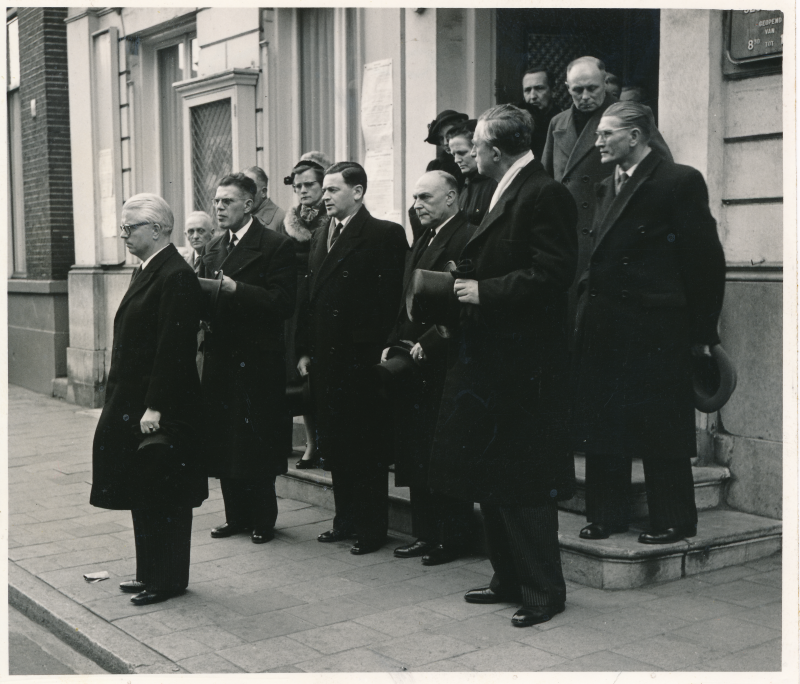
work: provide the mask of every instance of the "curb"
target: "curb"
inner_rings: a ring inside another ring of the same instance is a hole
[[[154,650],[141,643],[123,631],[62,594],[46,583],[9,560],[8,573],[8,600],[9,604],[48,630],[78,652],[113,674],[163,674],[186,673],[184,669]]]

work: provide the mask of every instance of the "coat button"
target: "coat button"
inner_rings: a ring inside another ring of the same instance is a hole
[[[335,349],[332,346],[329,350],[330,355],[331,354],[334,354]]]
[[[338,310],[334,309],[332,312],[333,317],[334,316],[338,316],[339,313]]]
[[[639,226],[638,230],[640,234],[644,234],[645,232],[645,227],[643,226]]]
[[[595,289],[591,289],[589,295],[593,298],[597,296],[597,292]]]
[[[621,296],[623,299],[627,299],[629,297],[629,293],[627,290],[623,290],[622,289]]]
[[[589,203],[587,202],[583,202],[581,206],[584,208],[588,208],[589,207]]]
[[[342,275],[345,279],[346,278],[349,276],[349,272],[348,271],[344,271]]]
[[[630,261],[629,256],[628,258],[627,256],[622,258],[622,264],[626,266],[628,265]]]
[[[590,181],[590,177],[585,175],[585,176],[582,177],[582,182],[587,183]]]
[[[588,235],[589,234],[589,230],[585,228],[580,232],[584,235]]]

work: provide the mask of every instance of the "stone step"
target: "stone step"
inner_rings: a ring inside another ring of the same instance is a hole
[[[568,580],[596,588],[613,589],[628,589],[705,572],[771,555],[781,548],[782,521],[729,510],[700,510],[697,537],[670,545],[644,545],[637,542],[638,534],[645,529],[644,523],[634,523],[628,533],[614,535],[606,540],[590,541],[579,539],[578,532],[586,523],[582,514],[562,510],[559,514],[559,535],[564,573]],[[333,510],[334,506],[330,473],[320,470],[296,470],[294,466],[302,452],[296,451],[289,461],[289,472],[276,480],[278,496],[302,501]],[[389,478],[389,527],[394,531],[411,535],[411,516],[408,488],[394,486],[391,472]],[[472,551],[485,554],[486,548],[479,508],[475,505],[475,540]]]
[[[730,478],[730,470],[722,466],[712,466],[708,467],[692,467],[695,490],[695,500],[698,511],[714,509],[724,503],[725,486]],[[641,459],[634,459],[632,466],[632,517],[637,518],[647,518],[648,512],[645,489],[643,468]],[[576,494],[572,499],[560,503],[559,507],[563,510],[584,514],[586,510],[585,487],[585,456],[576,454],[575,459],[576,479],[577,483]]]

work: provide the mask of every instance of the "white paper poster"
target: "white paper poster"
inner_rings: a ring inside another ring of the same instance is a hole
[[[365,64],[361,102],[361,121],[366,149],[364,165],[368,180],[368,190],[365,200],[371,214],[379,218],[384,218],[395,213],[394,205],[393,109],[392,59],[387,59]]]

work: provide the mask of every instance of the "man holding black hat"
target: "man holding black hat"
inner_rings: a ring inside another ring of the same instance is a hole
[[[222,280],[217,304],[205,315],[211,329],[205,332],[202,387],[209,420],[209,475],[220,478],[225,507],[226,523],[211,530],[211,537],[220,538],[250,530],[253,544],[271,541],[278,513],[274,477],[287,471],[287,460],[291,452],[292,419],[286,404],[286,373],[284,356],[283,323],[294,311],[296,291],[296,266],[294,250],[290,239],[264,227],[251,213],[257,185],[243,173],[224,177],[219,183],[214,200],[218,223],[223,233],[207,245],[198,273],[200,278]]]
[[[602,162],[612,169],[609,177],[599,185],[594,247],[586,270],[579,279],[576,348],[575,448],[586,453],[586,504],[588,525],[579,532],[584,539],[604,539],[613,533],[627,531],[630,518],[631,457],[642,457],[651,530],[640,535],[639,542],[651,544],[673,543],[696,534],[697,516],[691,460],[696,454],[695,419],[692,382],[693,355],[699,358],[710,354],[709,347],[719,344],[717,325],[723,299],[726,266],[703,177],[697,170],[666,160],[649,147],[654,132],[650,108],[639,103],[621,102],[608,106],[598,124],[596,145]]]
[[[412,388],[394,397],[395,486],[409,486],[412,512],[412,533],[418,538],[414,543],[395,549],[394,555],[399,558],[422,557],[422,565],[436,565],[454,560],[468,548],[474,502],[455,499],[444,494],[433,494],[428,486],[428,469],[431,448],[446,371],[446,342],[430,322],[409,319],[404,296],[397,317],[397,321],[388,341],[388,345],[402,345],[410,349],[412,358],[419,366],[419,382]],[[414,270],[443,271],[448,261],[456,261],[475,228],[458,208],[458,188],[454,177],[442,171],[429,171],[419,179],[414,190],[414,208],[425,231],[415,243],[406,260],[402,290],[407,291]],[[383,354],[383,359],[391,351],[388,347]]]

